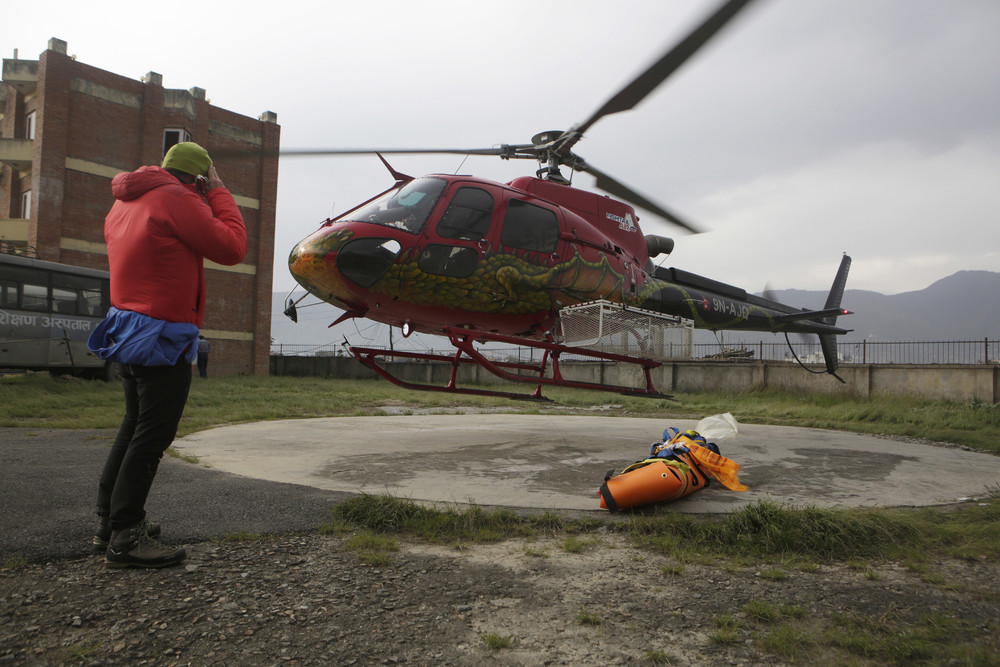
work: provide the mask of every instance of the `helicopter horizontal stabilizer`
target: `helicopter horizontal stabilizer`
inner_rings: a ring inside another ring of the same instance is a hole
[[[775,317],[775,321],[781,322],[785,322],[805,320],[822,320],[827,324],[826,320],[831,317],[835,319],[837,316],[853,314],[852,311],[840,308],[828,308],[828,309],[808,311],[803,311]]]

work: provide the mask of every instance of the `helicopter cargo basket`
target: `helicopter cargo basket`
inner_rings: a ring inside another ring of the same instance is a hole
[[[693,322],[682,318],[630,307],[603,300],[598,300],[560,309],[559,321],[564,345],[623,355],[635,356],[658,360],[691,358],[693,346]]]

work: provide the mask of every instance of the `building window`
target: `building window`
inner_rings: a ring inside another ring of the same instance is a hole
[[[36,119],[36,112],[32,111],[26,115],[25,122],[25,139],[31,140],[35,139]]]
[[[164,129],[163,148],[164,156],[171,147],[178,143],[191,141],[191,136],[185,129]]]
[[[27,190],[21,194],[21,218],[26,219],[30,219],[31,215],[31,191]]]

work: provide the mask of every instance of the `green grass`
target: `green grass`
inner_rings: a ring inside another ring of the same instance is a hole
[[[223,539],[230,542],[255,542],[267,539],[263,534],[239,531],[237,532],[227,533]]]
[[[671,663],[671,658],[669,654],[660,650],[648,650],[646,653],[646,659],[655,667],[668,667]]]
[[[731,614],[719,614],[712,617],[712,622],[716,629],[708,634],[709,638],[713,643],[726,645],[730,644],[734,644],[740,641],[740,634],[739,636],[740,625],[739,621]]]
[[[983,506],[970,505],[951,515],[932,507],[920,511],[888,509],[787,508],[767,499],[728,513],[723,520],[706,522],[689,515],[636,516],[628,520],[629,530],[639,543],[655,551],[683,559],[697,558],[701,550],[708,548],[748,562],[770,559],[794,558],[806,561],[845,560],[872,557],[899,558],[908,553],[918,555],[931,548],[946,554],[967,553],[993,560],[1000,556],[1000,519],[996,500]]]
[[[956,557],[1000,563],[1000,495],[951,508],[891,509],[784,508],[769,500],[760,501],[720,516],[667,514],[605,523],[567,519],[548,514],[523,516],[507,510],[477,507],[436,509],[387,495],[360,495],[333,506],[328,532],[362,529],[373,533],[405,535],[439,543],[488,542],[561,533],[572,535],[574,544],[587,542],[581,532],[622,534],[638,546],[686,562],[706,562],[714,557],[751,561],[772,580],[787,577],[786,563],[841,562],[855,569],[861,560],[900,560],[917,574],[926,574],[928,559]],[[664,565],[664,573],[682,572],[683,567]],[[815,567],[797,567],[806,572]]]
[[[530,534],[532,530],[530,522],[509,511],[486,511],[478,507],[462,510],[451,508],[440,510],[427,507],[387,495],[375,496],[361,495],[336,505],[331,513],[334,522],[363,528],[376,533],[402,533],[439,543],[492,542],[513,537],[522,537]]]
[[[989,630],[993,637],[992,642],[983,642],[984,629],[973,627],[966,621],[935,612],[912,613],[901,610],[891,610],[882,616],[872,617],[856,613],[843,613],[834,615],[833,626],[825,631],[824,638],[829,645],[839,648],[852,655],[885,664],[925,664],[992,665],[1000,664],[996,651],[996,626]]]
[[[788,573],[779,568],[765,568],[760,570],[759,575],[762,579],[770,581],[782,581],[788,578]]]
[[[368,531],[361,531],[345,540],[343,548],[353,553],[361,561],[374,566],[384,566],[392,563],[392,553],[398,551],[399,543],[395,538],[380,534],[376,534]]]
[[[521,548],[524,555],[531,558],[538,558],[542,559],[551,557],[550,556],[549,552],[544,549],[533,547],[529,545],[525,545]]]
[[[759,623],[769,624],[773,624],[786,617],[793,618],[801,618],[805,616],[805,611],[798,607],[793,605],[775,604],[761,600],[753,600],[744,605],[741,610],[748,618]]]
[[[755,642],[759,647],[793,662],[809,662],[808,659],[818,643],[814,639],[810,628],[792,624],[782,624],[769,629],[755,638]]]
[[[675,394],[676,401],[621,396],[599,392],[554,388],[545,390],[552,403],[521,402],[495,398],[408,391],[383,381],[255,376],[240,376],[194,381],[179,431],[179,437],[217,425],[279,419],[381,414],[376,406],[391,405],[403,409],[448,410],[456,406],[495,406],[532,414],[610,404],[616,407],[600,412],[610,416],[649,416],[665,419],[698,419],[711,414],[731,412],[739,422],[799,426],[931,439],[1000,453],[1000,406],[976,402],[967,403],[884,396],[857,398],[834,395],[804,395],[767,390],[735,394],[717,393]],[[117,383],[52,378],[47,374],[0,376],[0,401],[5,407],[0,426],[42,428],[117,428],[122,409],[121,390]]]
[[[86,662],[97,653],[101,646],[101,641],[90,641],[68,646],[64,648],[65,655],[71,662]]]
[[[599,540],[595,538],[583,539],[577,535],[569,534],[562,543],[562,549],[568,553],[581,553],[587,550],[595,547],[599,545]]]
[[[493,633],[480,635],[484,644],[489,650],[494,651],[509,648],[513,645],[513,636],[505,636]]]

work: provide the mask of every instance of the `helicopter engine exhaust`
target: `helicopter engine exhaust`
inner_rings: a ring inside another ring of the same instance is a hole
[[[649,234],[644,236],[650,259],[662,254],[668,255],[674,250],[674,241],[672,238]]]

